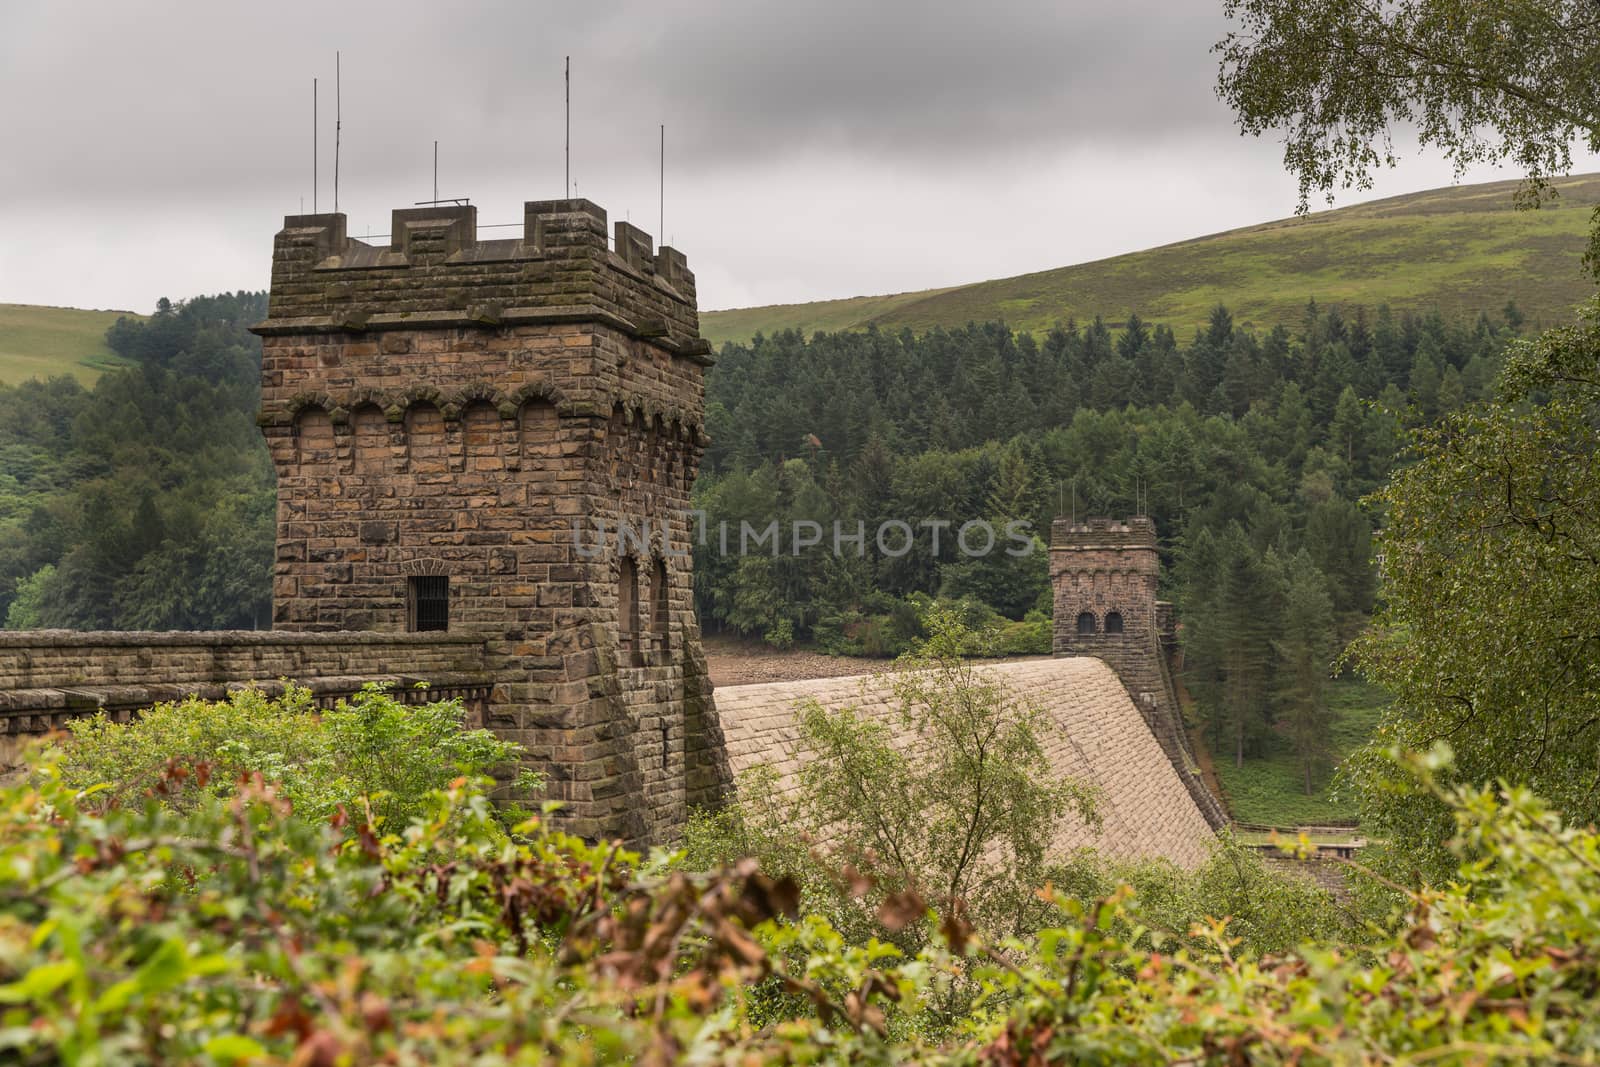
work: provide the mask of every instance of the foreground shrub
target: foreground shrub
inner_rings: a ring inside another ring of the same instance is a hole
[[[189,700],[158,705],[123,725],[101,716],[74,721],[59,771],[66,785],[81,789],[104,784],[115,801],[136,801],[160,784],[168,807],[189,807],[202,795],[226,795],[243,776],[260,774],[301,815],[325,820],[340,808],[371,814],[376,825],[402,827],[422,811],[425,798],[460,776],[477,776],[513,767],[521,748],[486,731],[466,729],[463,705],[457,700],[405,705],[374,685],[330,710],[317,709],[308,690],[293,687],[275,700],[254,689],[234,692],[224,701]],[[205,774],[172,775],[173,765],[205,768]]]
[[[433,796],[403,833],[296,814],[273,786],[250,777],[225,798],[201,790],[179,809],[157,803],[101,807],[98,793],[71,789],[48,763],[27,782],[0,787],[0,1061],[44,1064],[425,1064],[762,1063],[1101,1064],[1590,1063],[1599,1058],[1600,835],[1568,826],[1523,789],[1435,791],[1456,819],[1457,878],[1445,888],[1409,894],[1397,923],[1354,942],[1323,940],[1266,956],[1241,947],[1223,913],[1176,938],[1145,919],[1166,890],[1122,887],[1086,904],[1047,887],[1038,896],[1058,918],[1029,938],[995,939],[971,928],[957,908],[930,915],[913,892],[878,907],[887,926],[927,921],[932,935],[915,954],[877,940],[849,941],[820,916],[796,914],[796,886],[743,867],[705,874],[666,872],[621,849],[561,836],[532,819],[508,839],[479,783],[461,781]]]

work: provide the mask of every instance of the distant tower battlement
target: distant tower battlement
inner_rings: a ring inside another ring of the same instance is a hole
[[[1059,517],[1051,524],[1050,569],[1054,600],[1054,652],[1058,655],[1089,656],[1103,660],[1117,673],[1203,813],[1215,828],[1228,821],[1220,803],[1200,781],[1186,735],[1168,658],[1175,628],[1170,604],[1157,601],[1160,565],[1156,525],[1148,516],[1123,519],[1091,518],[1079,522]]]
[[[1076,522],[1058,517],[1051,530],[1051,573],[1055,599],[1054,631],[1056,652],[1101,657],[1121,672],[1116,659],[1141,656],[1157,634],[1157,589],[1160,567],[1155,521],[1144,516],[1118,521],[1105,518],[1092,518]],[[1142,701],[1139,690],[1128,684],[1136,701]]]
[[[350,239],[343,214],[289,216],[275,240],[269,318],[254,329],[263,339],[261,425],[279,477],[273,629],[288,631],[448,632],[480,638],[491,688],[483,724],[526,747],[573,832],[640,843],[673,840],[691,807],[715,804],[725,783],[725,762],[692,599],[690,492],[704,447],[704,379],[711,347],[699,337],[694,279],[683,256],[622,221],[609,248],[604,211],[584,199],[527,203],[521,237],[479,241],[475,207],[433,206],[395,211],[387,247]],[[618,539],[622,523],[639,537]]]

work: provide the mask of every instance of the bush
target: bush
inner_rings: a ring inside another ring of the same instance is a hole
[[[792,648],[795,642],[793,623],[787,618],[780,620],[763,634],[763,639],[766,644],[779,651],[785,651]]]
[[[1053,627],[1051,617],[1038,611],[1030,611],[1022,622],[1006,623],[1000,630],[996,640],[996,651],[1002,655],[1050,655],[1053,651]]]
[[[189,700],[158,705],[123,725],[103,715],[74,721],[58,772],[68,786],[80,789],[109,784],[109,797],[122,802],[138,801],[159,786],[168,807],[191,808],[203,797],[231,794],[243,776],[260,774],[298,811],[314,819],[329,819],[341,806],[354,813],[369,807],[376,825],[402,827],[422,810],[424,799],[462,775],[476,776],[513,768],[522,749],[487,731],[464,728],[465,711],[458,700],[406,706],[376,686],[370,686],[328,711],[317,709],[308,690],[293,687],[275,700],[254,689],[233,692],[226,701]],[[169,768],[175,765],[191,769],[185,778],[174,779]],[[523,789],[537,784],[524,778]]]
[[[1159,864],[1124,874],[1082,858],[1056,872],[1081,898],[1044,884],[1032,898],[1047,921],[1029,936],[1000,940],[970,926],[959,903],[933,911],[912,888],[890,895],[848,871],[840,894],[885,928],[925,930],[917,949],[845,934],[821,915],[800,913],[793,881],[765,876],[749,863],[705,873],[663,870],[618,847],[565,837],[533,818],[507,838],[479,779],[424,796],[411,823],[350,833],[294,809],[273,784],[247,781],[226,796],[192,786],[193,766],[172,762],[150,786],[157,796],[183,795],[185,804],[115,804],[102,791],[73,789],[51,761],[0,789],[0,1060],[24,1064],[205,1065],[731,1063],[1121,1064],[1594,1063],[1599,1053],[1600,833],[1567,825],[1524,789],[1445,791],[1431,781],[1444,762],[1434,756],[1416,768],[1454,822],[1455,877],[1442,888],[1396,895],[1403,908],[1390,922],[1299,944],[1309,893],[1272,906],[1283,935],[1226,917],[1277,890],[1239,872],[1230,853],[1190,880]],[[1198,902],[1208,917],[1177,931]]]

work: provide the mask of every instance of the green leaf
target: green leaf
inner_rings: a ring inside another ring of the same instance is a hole
[[[207,1041],[203,1047],[206,1054],[220,1061],[231,1064],[247,1060],[267,1057],[267,1050],[262,1044],[247,1036],[234,1034],[215,1037]]]
[[[75,961],[64,960],[42,964],[33,968],[20,981],[0,987],[0,1003],[24,1003],[44,998],[77,976],[80,967]]]

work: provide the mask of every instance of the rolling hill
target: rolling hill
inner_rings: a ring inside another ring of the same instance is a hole
[[[1001,318],[1014,327],[1041,332],[1072,317],[1082,321],[1099,314],[1115,324],[1133,310],[1147,320],[1169,324],[1182,335],[1202,323],[1216,303],[1227,304],[1238,323],[1262,329],[1301,321],[1306,302],[1426,310],[1436,307],[1449,316],[1499,308],[1512,299],[1533,322],[1554,322],[1597,289],[1579,267],[1593,211],[1600,202],[1600,173],[1556,180],[1560,200],[1537,211],[1516,211],[1511,200],[1517,181],[1451,187],[1395,197],[1234,230],[1083,264],[938,290],[701,313],[702,332],[716,343],[792,328],[807,333],[876,327],[917,331]]]
[[[92,384],[102,371],[124,363],[104,344],[104,334],[119,316],[141,317],[129,312],[8,304],[0,304],[0,382],[14,384],[29,378],[71,374],[87,385]]]

